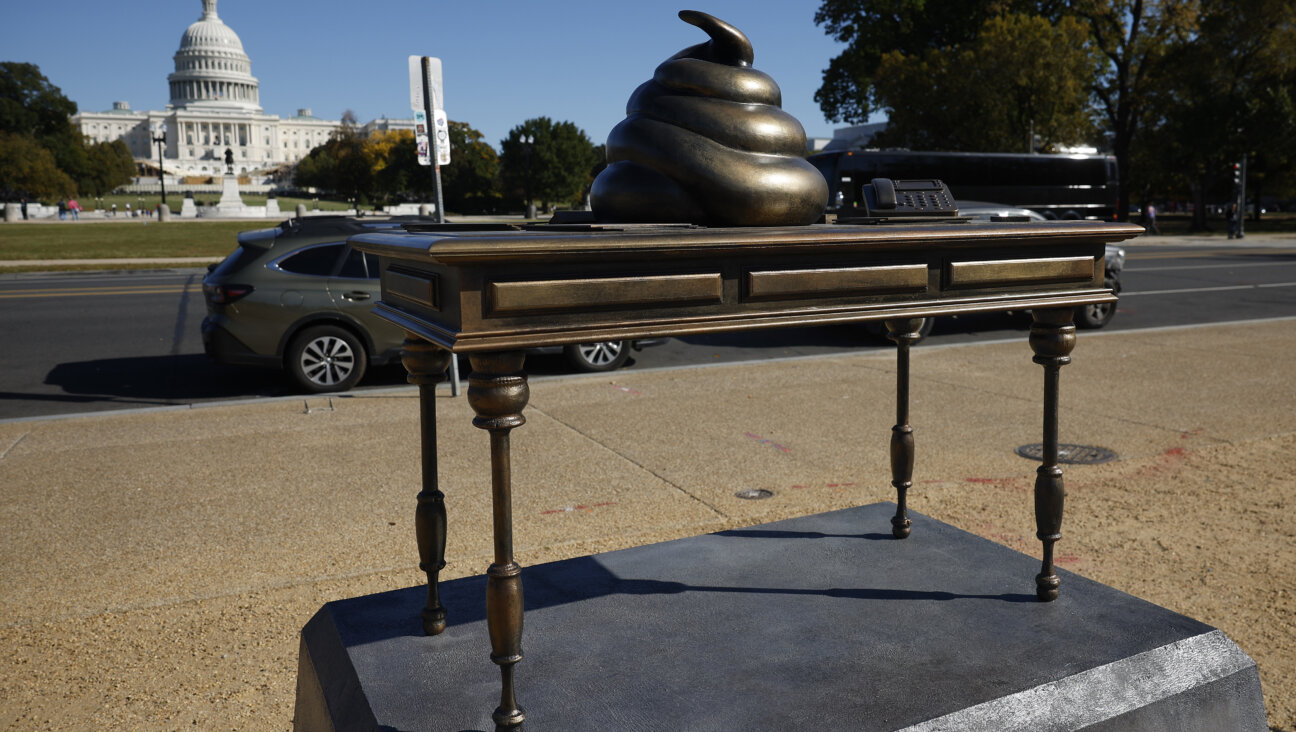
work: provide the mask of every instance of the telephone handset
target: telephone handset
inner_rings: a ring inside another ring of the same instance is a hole
[[[871,217],[897,217],[928,216],[951,217],[958,215],[957,203],[945,183],[935,179],[907,180],[894,180],[882,178],[876,178],[862,187],[862,201],[865,215]]]

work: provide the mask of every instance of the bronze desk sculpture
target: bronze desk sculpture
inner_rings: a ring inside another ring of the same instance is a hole
[[[771,77],[753,68],[754,50],[748,38],[734,26],[700,11],[680,11],[679,18],[705,31],[712,40],[684,49],[659,65],[650,80],[640,85],[628,98],[627,117],[610,132],[606,143],[608,165],[594,181],[589,198],[595,217],[602,222],[687,222],[717,226],[762,226],[811,224],[822,216],[828,197],[827,185],[819,171],[805,159],[806,137],[801,123],[781,109],[781,90]]]
[[[920,318],[961,313],[1032,310],[1034,319],[1029,338],[1035,361],[1045,367],[1043,457],[1035,485],[1036,532],[1043,545],[1042,568],[1035,581],[1039,600],[1055,600],[1060,582],[1053,569],[1053,545],[1060,537],[1064,490],[1058,460],[1058,375],[1075,344],[1074,307],[1116,300],[1103,283],[1105,244],[1134,237],[1143,229],[1127,224],[1084,222],[977,224],[964,222],[904,225],[824,225],[765,228],[706,228],[690,226],[542,225],[527,227],[411,227],[410,234],[360,234],[351,243],[382,258],[382,297],[377,310],[409,332],[405,363],[421,393],[423,481],[415,516],[421,567],[428,575],[428,604],[423,612],[425,633],[436,634],[446,627],[437,592],[438,573],[444,565],[446,513],[437,485],[434,386],[448,366],[448,351],[467,354],[471,362],[468,399],[477,416],[473,424],[490,432],[495,557],[487,572],[487,615],[493,662],[501,667],[503,693],[494,717],[498,730],[520,729],[524,715],[514,696],[512,668],[522,658],[522,570],[513,558],[509,433],[522,424],[529,393],[522,349],[537,346],[882,319],[898,347],[897,420],[891,436],[891,470],[899,507],[891,522],[894,536],[903,540],[912,530],[906,507],[914,459],[914,440],[908,414],[909,350]]]

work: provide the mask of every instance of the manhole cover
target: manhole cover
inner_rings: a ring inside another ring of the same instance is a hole
[[[1065,464],[1101,464],[1114,460],[1117,456],[1115,452],[1106,448],[1093,446],[1070,444],[1058,444],[1058,462]],[[1013,451],[1021,457],[1043,462],[1043,443],[1034,443],[1018,447]]]
[[[735,496],[742,499],[753,500],[765,499],[775,495],[772,491],[765,489],[748,489],[736,492]]]

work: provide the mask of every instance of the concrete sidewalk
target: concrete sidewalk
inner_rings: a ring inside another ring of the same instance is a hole
[[[325,601],[419,584],[412,517],[419,484],[417,395],[409,390],[0,424],[0,498],[6,530],[0,537],[0,644],[15,650],[0,662],[0,727],[289,727],[299,628]],[[1101,466],[1066,466],[1068,500],[1059,565],[1220,627],[1259,662],[1272,724],[1286,730],[1296,723],[1296,626],[1293,620],[1296,538],[1290,454],[1296,443],[1296,320],[1139,332],[1081,333],[1072,364],[1062,370],[1062,441],[1111,448],[1121,459]],[[893,498],[887,453],[894,412],[894,356],[875,353],[532,381],[526,424],[512,433],[515,537],[522,566]],[[1031,490],[1035,466],[1012,449],[1040,441],[1042,371],[1021,342],[914,349],[912,421],[917,433],[914,509],[1036,556]],[[488,437],[472,426],[469,405],[443,388],[438,399],[441,483],[451,516],[446,578],[482,573],[491,560]],[[752,488],[771,492],[763,501],[735,495]]]

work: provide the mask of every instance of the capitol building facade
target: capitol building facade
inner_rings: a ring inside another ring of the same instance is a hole
[[[165,131],[163,174],[178,179],[225,174],[226,150],[232,153],[234,173],[255,178],[268,178],[303,158],[343,126],[340,121],[316,118],[309,109],[299,109],[295,116],[285,119],[262,111],[258,80],[251,74],[251,62],[237,34],[217,16],[217,0],[202,0],[202,17],[186,29],[174,58],[174,72],[167,76],[171,100],[164,111],[133,111],[127,102],[114,102],[114,109],[103,112],[81,112],[71,117],[74,125],[92,142],[124,141],[141,168],[157,173],[157,144],[153,141]],[[378,120],[369,123],[359,130],[364,134],[395,129],[413,129],[413,120]]]

